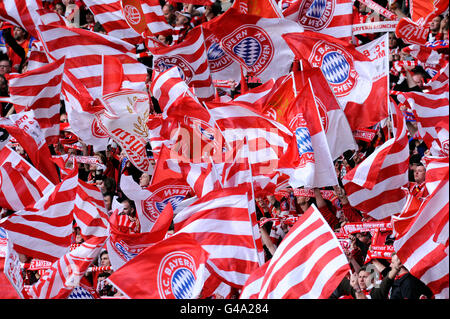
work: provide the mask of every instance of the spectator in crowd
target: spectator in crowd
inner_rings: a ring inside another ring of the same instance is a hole
[[[409,190],[411,194],[419,198],[423,198],[427,196],[428,194],[427,189],[425,183],[426,170],[425,166],[421,163],[419,162],[420,163],[416,163],[414,170],[414,182],[409,184]]]
[[[187,34],[192,28],[191,22],[192,16],[189,12],[184,12],[176,11],[175,13],[176,17],[175,22],[173,34],[172,33],[173,44],[181,43],[183,41]]]
[[[7,74],[11,72],[11,62],[8,57],[8,56],[4,54],[0,54],[0,75],[5,76],[3,75]],[[1,95],[4,96],[6,95]],[[3,91],[2,92],[3,94]]]
[[[435,16],[431,21],[429,25],[429,29],[430,31],[428,37],[428,42],[432,42],[438,40],[442,40],[442,33],[440,33],[441,29],[441,22],[443,18],[443,16]]]
[[[162,10],[163,14],[166,19],[167,23],[172,26],[175,26],[176,15],[175,14],[175,9],[173,5],[169,2],[168,1],[163,5]]]

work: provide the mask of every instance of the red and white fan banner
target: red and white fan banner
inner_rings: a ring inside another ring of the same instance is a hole
[[[148,138],[148,129],[147,124],[149,113],[149,95],[145,92],[130,90],[122,90],[117,92],[105,95],[101,99],[105,108],[105,110],[96,114],[101,124],[101,126],[122,148],[126,153],[128,158],[141,172],[152,173],[153,169],[146,153],[146,146]]]
[[[142,34],[148,30],[148,27],[146,21],[145,15],[142,8],[140,0],[121,0],[120,3],[122,12],[125,19],[129,26],[139,34]]]
[[[430,32],[429,28],[424,27],[419,25],[413,21],[409,18],[402,18],[397,25],[395,32],[396,37],[402,39],[406,43],[410,43],[414,44],[425,45],[427,41],[429,32]]]
[[[381,21],[377,22],[373,22],[361,24],[354,24],[352,27],[352,34],[354,35],[365,34],[377,33],[390,32],[395,32],[397,26],[399,22],[397,21]]]
[[[379,4],[372,0],[360,0],[360,2],[364,4],[369,8],[373,10],[377,13],[391,20],[397,20],[398,18],[398,16],[390,11]]]
[[[409,11],[412,20],[422,26],[425,26],[427,22],[429,22],[435,17],[441,14],[448,9],[449,5],[447,1],[443,0],[410,0],[409,2],[410,6]]]

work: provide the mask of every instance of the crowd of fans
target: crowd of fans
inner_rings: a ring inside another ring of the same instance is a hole
[[[374,220],[350,206],[341,181],[343,176],[367,157],[379,146],[389,138],[391,124],[387,121],[372,128],[377,132],[373,140],[369,142],[358,140],[359,149],[355,152],[349,150],[334,162],[340,185],[326,189],[334,193],[334,198],[324,197],[318,188],[314,190],[314,196],[295,195],[292,189],[256,200],[257,214],[261,227],[261,233],[267,260],[272,256],[293,223],[288,217],[299,216],[314,202],[334,231],[339,232],[345,224]],[[330,298],[368,298],[377,299],[432,298],[432,293],[424,284],[410,274],[393,252],[392,258],[365,260],[373,238],[370,232],[349,235],[350,245],[345,249],[353,274],[345,278]],[[61,130],[60,143],[50,146],[53,156],[66,154],[92,156],[97,159],[97,164],[79,164],[79,178],[89,183],[95,183],[103,194],[108,215],[121,214],[129,219],[128,228],[122,230],[129,233],[139,233],[140,229],[134,203],[125,196],[120,188],[120,179],[126,170],[142,188],[149,185],[151,177],[135,168],[118,145],[112,141],[106,151],[96,152],[71,132]],[[391,31],[389,35],[390,89],[397,91],[423,91],[427,82],[438,70],[440,66],[417,63],[413,66],[406,64],[397,67],[395,61],[414,61],[413,57],[404,49],[408,46]],[[174,34],[157,38],[165,44],[170,45],[182,42],[189,30],[221,14],[231,6],[232,1],[217,1],[212,5],[206,6],[160,1],[165,18],[174,28]],[[27,56],[34,39],[22,27],[2,28],[0,35],[0,96],[8,96],[8,83],[4,75],[8,73],[22,73],[27,71]],[[426,197],[424,156],[429,152],[424,142],[416,134],[417,126],[412,118],[408,121],[410,154],[409,187],[417,197]],[[81,0],[46,0],[44,4],[67,19],[71,26],[87,29],[96,32],[107,33]],[[102,297],[121,296],[118,292],[103,280],[113,272],[106,248],[93,264],[108,270],[88,274]],[[449,39],[448,11],[444,16],[435,17],[429,25],[429,42]],[[354,2],[354,24],[383,20],[384,18],[359,1]],[[408,1],[376,1],[402,18],[409,15]],[[357,45],[366,43],[381,35],[380,32],[355,36],[354,41]],[[39,279],[40,271],[24,271],[26,284],[32,284]],[[12,103],[1,102],[1,116],[5,117],[15,112]],[[83,242],[78,229],[74,224],[73,244],[79,244]],[[61,124],[67,123],[67,115],[63,101],[61,101]],[[26,159],[26,154],[20,145],[14,143],[14,149]],[[159,113],[158,101],[152,97],[152,111]],[[151,75],[151,58],[140,60],[148,66]],[[237,96],[241,91],[238,83],[231,94]],[[385,245],[392,244],[392,237],[387,234]],[[284,9],[290,1],[279,1]],[[150,147],[147,154],[154,164]],[[403,107],[405,114],[411,111]]]

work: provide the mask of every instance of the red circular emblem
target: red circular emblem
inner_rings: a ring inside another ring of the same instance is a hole
[[[327,27],[333,18],[336,4],[336,0],[304,0],[300,6],[298,22],[303,26],[306,30],[317,31],[321,30]]]
[[[97,118],[94,118],[93,122],[92,120],[91,129],[92,135],[97,138],[108,138],[109,136],[105,129],[102,128],[102,124],[100,122]]]
[[[186,60],[180,56],[176,55],[172,56],[164,56],[157,58],[154,62],[154,69],[158,72],[163,72],[175,66],[177,67],[180,73],[181,78],[188,84],[189,84],[193,77],[194,71],[190,64]]]
[[[157,280],[158,291],[161,298],[164,299],[188,299],[192,297],[192,289],[194,286],[196,279],[196,266],[194,258],[187,253],[182,251],[175,251],[165,256],[161,261],[158,269]]]
[[[174,210],[178,205],[186,196],[189,193],[190,187],[181,185],[169,186],[171,185],[159,188],[155,191],[146,199],[142,203],[142,209],[143,213],[151,222],[155,222],[167,204],[167,203],[171,203]]]
[[[135,7],[131,5],[125,5],[124,9],[124,13],[125,17],[130,23],[134,25],[139,23],[141,20],[141,16],[139,10]]]
[[[323,41],[319,41],[313,48],[310,56],[308,60],[312,67],[319,67],[327,80],[336,97],[342,97],[348,95],[356,85],[359,76],[354,67],[353,58],[344,48],[337,44],[327,43]]]
[[[265,30],[255,25],[243,25],[227,36],[222,39],[221,44],[225,52],[234,57],[242,63],[251,74],[256,76],[264,71],[268,66],[272,60],[274,55],[274,46],[269,36]]]

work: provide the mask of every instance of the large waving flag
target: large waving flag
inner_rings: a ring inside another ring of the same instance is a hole
[[[61,88],[64,65],[64,59],[44,65],[40,68],[20,74],[7,75],[10,97],[17,113],[19,113],[24,110],[33,110],[35,117],[45,136],[47,143],[52,144],[58,143],[59,137],[60,109],[61,108],[60,101]]]
[[[153,56],[153,66],[154,72],[161,73],[175,66],[177,67],[183,80],[193,89],[196,96],[202,99],[211,99],[214,95],[214,89],[208,63],[204,37],[202,28],[198,27],[191,30],[186,37],[181,43],[171,46],[151,49]]]
[[[282,241],[270,261],[266,262],[262,267],[257,269],[248,280],[243,288],[240,298],[246,299],[250,298],[265,299],[327,299],[333,292],[350,269],[347,259],[336,236],[317,208],[313,204],[297,221]]]
[[[376,67],[370,58],[357,50],[353,45],[327,35],[306,31],[301,33],[284,34],[283,37],[297,57],[304,62],[303,67],[320,68],[328,82],[333,92],[344,111],[352,130],[370,127],[388,116],[388,93],[386,77],[376,78],[378,74]]]
[[[174,220],[174,229],[176,233],[189,233],[209,254],[208,264],[209,268],[226,283],[237,288],[241,288],[252,271],[259,267],[259,254],[256,246],[249,209],[248,189],[241,187],[235,187],[210,192],[176,214]]]
[[[232,8],[233,8],[244,14],[256,15],[261,17],[268,18],[283,18],[283,14],[277,4],[277,1],[271,0],[237,0],[233,2]]]
[[[448,228],[449,218],[449,186],[448,163],[443,177],[433,192],[423,202],[415,215],[410,218],[408,226],[404,230],[394,241],[394,248],[403,265],[409,270],[411,274],[425,283],[432,291],[438,299],[449,299],[449,270],[448,266],[449,262],[448,252],[449,238]],[[403,211],[408,210],[410,206],[406,205]]]
[[[127,297],[133,299],[185,299],[196,298],[200,293],[203,285],[205,270],[205,263],[209,255],[190,234],[180,233],[161,241],[154,245],[143,250],[135,257],[107,278],[107,281],[114,285],[119,291]]]
[[[241,65],[246,70],[247,74],[258,77],[263,83],[273,78],[277,78],[289,72],[292,63],[294,59],[294,55],[281,36],[282,33],[302,32],[303,28],[295,22],[277,18],[264,18],[254,15],[247,15],[240,13],[232,7],[222,15],[215,19],[208,26],[209,31],[215,35],[220,42],[221,48],[234,60]]]
[[[123,70],[123,80],[121,84],[123,88],[145,91],[145,82],[147,75],[147,68],[142,64],[137,61],[134,45],[113,37],[78,28],[73,28],[51,25],[40,25],[39,37],[45,48],[45,51],[52,60],[57,60],[65,57],[65,69],[71,72],[87,89],[93,98],[99,98],[104,94],[103,89],[103,74],[104,70],[103,66],[104,62],[103,56],[113,56],[119,60]]]
[[[400,92],[397,97],[399,101],[410,106],[413,111],[417,123],[418,133],[430,150],[432,155],[437,156],[449,156],[449,92],[448,79],[447,83],[441,87],[427,92]]]
[[[290,176],[289,183],[292,187],[296,188],[301,186],[310,187],[321,187],[337,185],[338,183],[327,139],[322,125],[320,116],[313,92],[310,84],[307,84],[302,90],[294,101],[286,110],[280,120],[280,122],[287,126],[295,134],[298,154],[300,161],[297,167],[281,171]]]
[[[75,170],[53,189],[53,191],[46,196],[41,198],[34,206],[28,207],[23,210],[16,212],[8,217],[3,219],[0,225],[8,232],[8,237],[13,243],[16,251],[27,256],[54,262],[67,253],[69,249],[73,227],[73,217],[72,212],[76,195],[77,183],[78,178],[76,170]]]
[[[345,175],[342,181],[344,185],[350,204],[357,209],[368,214],[376,219],[380,220],[397,213],[401,210],[406,201],[406,193],[400,188],[408,184],[409,155],[408,138],[405,120],[398,106],[395,105],[396,110],[393,114],[396,129],[395,136],[387,141],[361,163]]]

